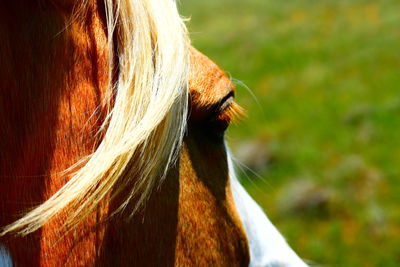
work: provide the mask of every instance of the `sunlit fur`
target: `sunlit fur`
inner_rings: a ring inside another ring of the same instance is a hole
[[[113,188],[116,183],[124,185],[134,183],[119,209],[124,208],[131,198],[136,197],[132,213],[145,201],[153,187],[158,184],[175,158],[183,137],[187,112],[188,41],[185,27],[177,12],[175,2],[170,0],[104,0],[108,33],[109,69],[109,86],[105,106],[111,107],[101,128],[104,137],[94,153],[65,171],[63,175],[71,177],[67,183],[49,199],[25,215],[20,219],[4,228],[0,235],[12,232],[18,232],[25,235],[38,229],[68,207],[69,215],[66,226],[73,227],[85,219],[105,196],[113,190],[114,195],[125,188]],[[85,1],[82,5],[78,5],[77,16],[85,6]],[[135,181],[130,181],[129,177],[135,177]],[[112,62],[116,57],[119,62]],[[113,79],[116,72],[118,77]],[[122,177],[128,180],[121,181]]]

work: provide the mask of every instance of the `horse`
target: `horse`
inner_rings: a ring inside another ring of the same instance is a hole
[[[183,19],[179,16],[175,2],[170,0],[15,0],[2,3],[0,10],[0,122],[0,227],[0,266],[247,266],[307,266],[293,251],[235,177],[232,161],[224,139],[224,133],[230,122],[241,110],[234,100],[234,86],[225,73],[213,62],[190,45]]]

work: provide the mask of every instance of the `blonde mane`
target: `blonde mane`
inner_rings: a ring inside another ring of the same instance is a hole
[[[26,214],[18,220],[4,228],[0,235],[13,232],[25,235],[37,230],[61,212],[68,210],[69,214],[66,226],[72,227],[83,221],[98,205],[105,196],[117,193],[128,187],[129,193],[118,210],[122,209],[134,198],[133,213],[145,202],[154,186],[160,182],[175,159],[185,131],[187,114],[187,104],[188,49],[189,43],[185,26],[177,11],[175,0],[104,0],[106,13],[108,37],[109,65],[109,80],[112,81],[112,75],[118,68],[118,78],[114,85],[110,82],[106,106],[110,107],[107,117],[100,130],[105,132],[103,140],[93,154],[73,166],[63,174],[70,177],[69,181],[58,191],[46,201]],[[116,183],[124,185],[120,188],[115,188]],[[119,63],[112,62],[116,55]],[[113,46],[116,39],[118,48]]]

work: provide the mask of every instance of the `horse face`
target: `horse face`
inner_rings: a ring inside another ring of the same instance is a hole
[[[233,107],[234,87],[225,73],[209,59],[196,50],[191,48],[191,67],[189,83],[190,93],[190,112],[187,135],[180,156],[180,199],[179,203],[181,216],[179,216],[178,230],[181,234],[177,244],[178,258],[185,263],[195,263],[184,257],[184,253],[197,255],[198,251],[202,251],[202,257],[196,258],[205,262],[214,262],[218,265],[233,264],[247,265],[249,260],[247,240],[239,218],[234,205],[230,185],[227,157],[227,153],[224,142],[224,132],[230,123]],[[193,228],[184,227],[192,224]]]
[[[154,191],[142,210],[130,220],[125,220],[130,212],[120,214],[107,223],[102,244],[101,262],[106,265],[148,265],[150,261],[152,265],[205,266],[247,266],[249,262],[249,254],[248,241],[235,207],[231,190],[226,149],[223,136],[231,118],[230,114],[233,104],[233,86],[224,72],[210,60],[192,47],[191,52],[191,68],[189,84],[190,90],[188,127],[177,163],[170,170],[166,178],[158,189]],[[119,206],[119,201],[115,200],[110,204],[111,210]]]
[[[147,265],[164,266],[178,265],[185,266],[224,266],[247,265],[249,258],[247,240],[233,201],[230,184],[226,151],[223,138],[224,131],[229,124],[233,95],[233,86],[225,74],[210,60],[191,48],[190,113],[187,132],[177,165],[171,169],[164,182],[151,196],[142,211],[128,221],[129,214],[123,212],[115,216],[109,216],[122,202],[117,198],[113,199],[105,198],[106,207],[101,207],[74,231],[63,233],[64,220],[69,214],[64,214],[28,237],[4,238],[0,240],[7,248],[9,252],[0,251],[4,258],[10,256],[16,265],[55,266]],[[104,99],[107,86],[107,68],[106,33],[101,25],[104,21],[104,12],[87,12],[85,20],[74,20],[66,31],[63,15],[54,15],[51,9],[45,9],[54,16],[41,16],[27,27],[25,13],[15,13],[23,19],[14,19],[16,27],[26,35],[3,27],[2,38],[10,43],[10,50],[18,47],[18,53],[10,53],[9,57],[2,54],[3,61],[16,66],[19,82],[7,84],[7,79],[15,81],[3,67],[1,88],[10,88],[15,97],[3,97],[4,102],[18,110],[33,122],[39,122],[32,127],[14,119],[4,119],[2,123],[8,123],[9,137],[3,139],[21,142],[26,139],[27,144],[16,147],[11,142],[6,152],[13,151],[12,168],[12,175],[29,178],[2,180],[1,202],[8,204],[1,210],[0,225],[6,225],[16,219],[14,214],[20,214],[29,207],[42,202],[57,191],[66,182],[62,177],[49,175],[47,179],[30,179],[30,177],[41,177],[45,174],[56,174],[73,164],[76,159],[91,153],[97,142],[92,133],[96,131],[102,118],[100,113],[96,119],[91,115]],[[0,169],[4,178],[9,176],[8,169]],[[31,72],[37,70],[37,76],[19,74]],[[5,117],[19,112],[2,112]],[[20,56],[21,60],[11,60],[15,54]],[[34,102],[30,101],[32,92],[36,92]],[[55,39],[44,38],[48,35],[59,37]],[[39,108],[35,110],[33,103],[40,103]],[[51,34],[41,29],[53,29]],[[67,14],[69,8],[60,8]],[[89,119],[95,121],[88,126]],[[36,46],[20,44],[41,44]],[[25,131],[31,138],[25,138]],[[7,10],[0,10],[4,15]],[[37,29],[38,34],[30,29]],[[71,117],[71,110],[75,111]]]

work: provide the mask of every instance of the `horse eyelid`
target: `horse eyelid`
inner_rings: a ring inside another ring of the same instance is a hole
[[[242,107],[237,104],[234,100],[234,92],[232,91],[220,100],[216,106],[215,105],[214,111],[212,117],[212,121],[218,120],[222,120],[235,121],[242,119],[245,115],[245,113]]]
[[[234,99],[234,93],[235,92],[231,91],[219,101],[217,103],[213,104],[211,117],[217,117],[227,109],[228,109],[231,104],[233,103]]]
[[[222,113],[223,112],[231,106],[234,100],[234,98],[235,97],[231,96],[225,100],[219,107],[219,113]]]

